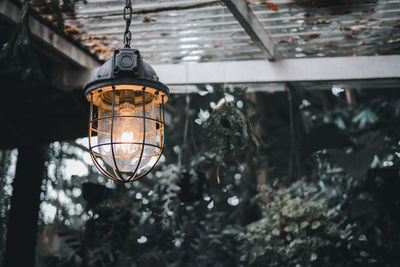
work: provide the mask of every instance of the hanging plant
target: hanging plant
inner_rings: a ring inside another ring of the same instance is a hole
[[[221,157],[217,168],[217,176],[218,184],[220,181],[219,176],[219,172],[227,155],[234,160],[241,160],[244,154],[248,152],[252,154],[258,153],[260,149],[264,149],[267,147],[255,131],[249,119],[245,114],[245,110],[238,107],[242,105],[237,103],[244,103],[244,96],[245,90],[241,90],[234,92],[234,96],[228,94],[224,94],[224,97],[213,111],[210,116],[202,125],[208,139],[212,148],[210,151]],[[230,100],[225,96],[229,96]]]

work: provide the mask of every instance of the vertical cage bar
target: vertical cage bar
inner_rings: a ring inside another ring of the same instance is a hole
[[[142,103],[143,109],[142,113],[143,121],[143,133],[142,140],[141,153],[135,170],[131,176],[128,180],[129,181],[134,180],[139,170],[140,165],[142,158],[144,150],[146,133],[146,118],[145,99],[145,93],[146,87],[143,87],[142,90]]]
[[[163,147],[162,146],[162,136],[164,129],[164,123],[162,119],[162,105],[160,105],[158,112],[159,113],[158,117],[159,115],[158,119],[161,123],[159,125],[160,130],[159,137],[159,146]],[[163,101],[163,96],[162,98],[162,103]],[[160,151],[161,153],[161,148]]]
[[[115,157],[114,146],[114,139],[113,134],[114,128],[115,104],[115,92],[116,94],[115,88],[116,87],[112,86],[113,91],[112,98],[112,107],[111,126],[110,138],[111,148],[111,154],[113,165],[113,169],[114,173],[116,176],[116,178],[122,180],[123,182],[127,182],[126,181],[122,176],[117,165]]]
[[[164,96],[162,96],[162,117],[163,115],[162,119],[160,119],[162,122],[163,131],[162,132],[162,138],[161,145],[162,149],[161,150],[161,155],[164,149],[165,133],[165,115],[164,100]]]
[[[93,109],[94,111],[93,102],[93,95],[94,94],[90,93],[90,105],[89,124],[89,135],[88,140],[89,148],[89,152],[93,162],[97,168],[102,174],[109,178],[113,180],[116,180],[113,176],[100,165],[95,154],[95,152],[93,152],[92,144],[91,142],[93,127],[93,118],[94,114]]]
[[[156,166],[161,156],[164,149],[164,132],[165,128],[164,127],[165,123],[164,118],[165,118],[164,107],[164,96],[162,96],[162,102],[160,108],[160,115],[163,114],[163,118],[162,120],[160,116],[160,121],[162,121],[162,138],[161,149],[159,153],[156,161],[149,170],[148,170],[144,173],[138,177],[136,177],[132,180],[136,180],[146,175]]]

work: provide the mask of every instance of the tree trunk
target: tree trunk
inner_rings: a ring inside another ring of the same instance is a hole
[[[13,193],[11,199],[11,207],[8,224],[7,237],[4,259],[4,267],[33,267],[35,264],[35,254],[38,226],[38,219],[40,200],[41,186],[43,178],[45,175],[45,162],[47,158],[47,145],[31,145],[33,146],[18,148],[18,158],[14,181],[13,182]]]

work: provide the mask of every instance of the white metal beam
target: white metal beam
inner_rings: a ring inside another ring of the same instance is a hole
[[[286,88],[286,84],[282,83],[264,83],[260,84],[236,84],[239,86],[245,87],[247,88],[247,92],[268,92],[285,91],[287,87]],[[169,87],[171,95],[172,94],[176,94],[193,93],[199,93],[200,91],[198,86],[194,85],[170,85]]]
[[[263,52],[269,60],[279,60],[280,58],[279,51],[275,45],[274,45],[273,41],[256,16],[249,7],[245,0],[221,0],[227,7],[249,35],[254,42]]]
[[[279,83],[292,82],[315,81],[343,81],[396,78],[400,78],[400,55],[391,55],[389,56],[342,57],[334,57],[291,59],[287,59],[275,62],[264,60],[242,61],[213,62],[203,63],[170,64],[152,65],[162,81],[169,85],[187,85],[217,83]]]
[[[46,51],[46,53],[53,52],[57,55],[62,57],[71,63],[80,67],[87,68],[92,68],[99,66],[99,62],[79,48],[61,36],[56,33],[51,29],[34,18],[30,16],[29,19],[29,27],[35,39],[40,41],[41,44],[44,44]],[[0,0],[0,17],[12,23],[18,23],[19,18],[20,14],[20,9],[16,6],[7,0]],[[51,51],[47,50],[50,49]]]
[[[346,81],[346,84],[356,84],[363,88],[368,88],[368,80],[400,79],[400,55],[391,55],[389,56],[345,57],[289,59],[273,62],[266,60],[236,61],[198,63],[162,64],[153,66],[161,81],[169,86],[174,93],[196,92],[195,85],[219,83],[234,84],[242,84],[254,91],[277,91],[285,89],[282,84],[290,82],[335,82]],[[68,68],[59,68],[54,81],[57,86],[68,90],[74,88],[82,87],[84,83],[92,79],[96,72],[96,68],[84,71],[72,70]]]

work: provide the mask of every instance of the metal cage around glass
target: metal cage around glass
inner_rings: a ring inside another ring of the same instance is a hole
[[[93,90],[86,95],[90,103],[89,138],[89,150],[94,163],[99,170],[107,177],[114,180],[124,182],[128,182],[136,180],[147,174],[157,163],[162,153],[164,145],[164,130],[165,124],[164,105],[168,98],[166,93],[150,87],[138,85],[111,85]]]

